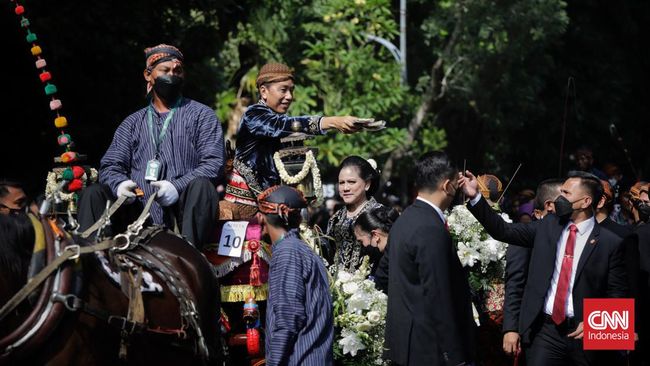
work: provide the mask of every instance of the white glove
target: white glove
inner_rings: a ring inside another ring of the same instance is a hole
[[[160,181],[150,182],[151,186],[158,188],[157,195],[157,199],[156,199],[161,206],[169,206],[175,203],[179,199],[179,194],[175,187],[169,181],[164,180]]]
[[[118,198],[122,196],[128,197],[124,203],[129,204],[134,203],[136,196],[134,189],[138,187],[135,182],[131,180],[127,180],[120,183],[117,187],[117,194]]]

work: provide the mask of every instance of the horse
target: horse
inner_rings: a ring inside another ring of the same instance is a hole
[[[206,258],[188,242],[170,231],[154,226],[131,238],[130,248],[121,252],[108,251],[106,257],[112,262],[138,264],[134,268],[139,268],[151,274],[151,278],[162,287],[162,292],[156,293],[143,292],[135,298],[141,300],[144,317],[141,321],[133,320],[134,298],[127,296],[123,288],[106,274],[96,253],[85,254],[76,259],[66,261],[55,273],[47,278],[30,298],[22,302],[0,321],[0,364],[99,365],[173,364],[178,365],[222,364],[223,353],[219,335],[220,299],[218,283]],[[44,246],[49,264],[68,247],[86,248],[95,244],[64,231],[52,220],[39,220],[20,215],[0,216],[0,305],[4,304],[27,282],[31,245]],[[140,274],[132,287],[139,293]],[[128,277],[122,273],[122,281]]]

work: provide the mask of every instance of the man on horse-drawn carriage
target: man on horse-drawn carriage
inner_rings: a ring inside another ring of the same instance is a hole
[[[223,174],[224,156],[224,142],[221,126],[213,110],[207,106],[181,95],[185,75],[183,67],[183,55],[176,47],[161,44],[145,50],[146,62],[144,77],[147,83],[147,96],[149,104],[126,118],[117,129],[111,144],[100,163],[99,183],[88,187],[81,193],[78,218],[81,230],[85,230],[100,219],[105,210],[107,200],[114,201],[121,196],[125,198],[124,205],[115,214],[115,232],[121,232],[142,210],[143,203],[152,195],[156,195],[156,201],[150,209],[152,223],[174,228],[177,223],[183,236],[198,248],[206,244],[213,230],[218,206],[218,198],[214,183]],[[144,197],[136,197],[137,188],[144,192]]]

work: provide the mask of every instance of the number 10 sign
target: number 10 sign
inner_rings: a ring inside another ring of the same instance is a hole
[[[221,255],[233,257],[241,257],[242,249],[245,239],[246,229],[248,225],[248,221],[229,221],[224,224],[219,242],[218,254]]]

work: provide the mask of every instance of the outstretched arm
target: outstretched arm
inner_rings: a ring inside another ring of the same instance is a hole
[[[459,184],[466,196],[470,198],[468,205],[469,210],[494,239],[515,245],[527,247],[532,247],[534,243],[535,233],[539,222],[525,224],[519,223],[506,223],[501,216],[497,214],[481,196],[478,190],[478,183],[475,176],[470,172],[466,170],[465,175],[460,175],[459,180]]]

